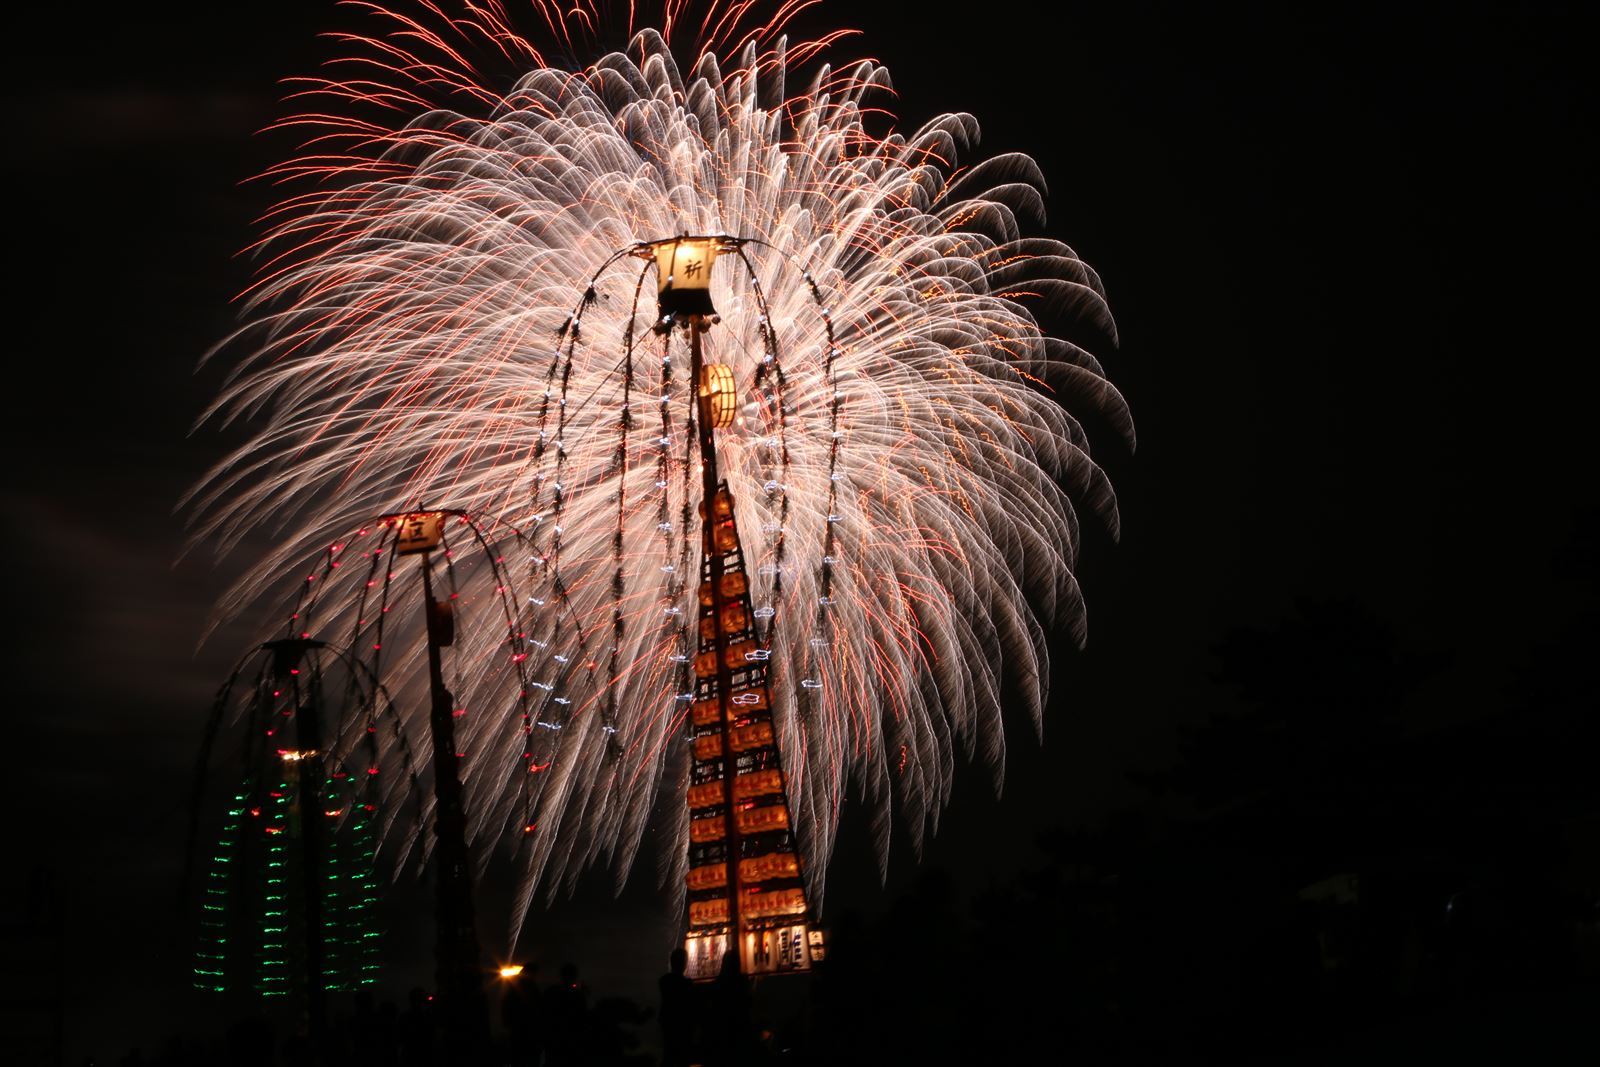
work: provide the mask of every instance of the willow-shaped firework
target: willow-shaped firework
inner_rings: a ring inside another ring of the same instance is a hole
[[[847,788],[859,791],[885,854],[894,809],[919,843],[948,798],[958,752],[1002,772],[1002,692],[1038,726],[1048,683],[1046,625],[1083,633],[1075,507],[1088,507],[1116,532],[1115,501],[1075,415],[1091,414],[1133,439],[1124,402],[1086,350],[1040,330],[1044,312],[1115,334],[1098,277],[1063,243],[1022,234],[1042,213],[1042,178],[1032,159],[1014,153],[963,166],[979,132],[972,116],[943,115],[913,133],[874,134],[887,71],[868,61],[838,72],[817,60],[827,41],[792,44],[779,35],[792,4],[765,26],[739,34],[740,11],[713,8],[687,69],[654,29],[582,70],[555,69],[500,16],[479,8],[436,30],[396,15],[391,34],[351,40],[364,60],[347,79],[311,82],[313,148],[275,173],[319,181],[272,216],[245,326],[222,346],[240,364],[210,416],[255,418],[255,437],[196,490],[199,536],[229,548],[254,527],[280,529],[284,539],[222,606],[236,612],[337,537],[379,515],[432,505],[495,517],[524,535],[502,549],[522,606],[521,649],[490,642],[459,664],[468,707],[517,715],[520,684],[541,742],[531,760],[517,730],[489,730],[465,768],[473,787],[529,797],[527,818],[480,804],[478,834],[515,833],[526,872],[522,908],[537,883],[555,886],[604,859],[625,878],[658,805],[663,862],[679,887],[687,842],[685,729],[698,557],[698,466],[681,342],[654,331],[653,264],[614,253],[676,234],[724,234],[746,242],[718,260],[712,284],[721,319],[706,359],[732,367],[741,402],[734,426],[721,432],[722,466],[753,563],[752,601],[770,657],[775,720],[815,901]],[[482,84],[467,52],[488,47],[531,68],[503,95]]]

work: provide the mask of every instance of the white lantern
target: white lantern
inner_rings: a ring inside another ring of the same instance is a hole
[[[719,250],[719,239],[711,237],[688,237],[656,243],[653,247],[657,267],[659,312],[662,318],[672,315],[716,315],[709,291],[711,270]]]

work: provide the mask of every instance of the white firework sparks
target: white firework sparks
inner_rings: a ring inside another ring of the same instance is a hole
[[[654,814],[669,871],[680,874],[687,845],[685,693],[698,551],[698,460],[688,428],[687,354],[651,333],[653,278],[630,258],[601,270],[619,248],[684,233],[729,234],[751,242],[718,262],[712,291],[722,317],[707,357],[734,368],[745,406],[719,441],[773,662],[774,713],[815,901],[848,789],[864,799],[884,855],[896,810],[918,843],[948,799],[958,756],[1003,767],[1002,689],[1038,727],[1047,689],[1046,626],[1083,633],[1076,508],[1089,508],[1116,532],[1115,500],[1074,414],[1090,413],[1133,439],[1125,404],[1088,351],[1040,330],[1041,308],[1114,332],[1098,278],[1064,243],[1023,234],[1042,217],[1042,178],[1031,158],[1006,154],[966,167],[979,133],[973,117],[947,114],[908,134],[869,133],[886,70],[866,61],[839,73],[815,61],[826,41],[790,46],[778,35],[788,12],[741,37],[722,27],[686,69],[653,29],[582,70],[558,70],[483,9],[437,33],[396,17],[394,34],[354,40],[368,61],[351,79],[309,85],[327,110],[294,121],[316,130],[310,150],[277,173],[322,179],[272,217],[244,327],[221,347],[240,361],[208,419],[251,419],[255,436],[195,490],[198,537],[228,549],[254,528],[278,530],[283,540],[223,605],[229,614],[266,595],[332,542],[380,515],[424,506],[456,508],[526,535],[497,544],[506,572],[462,572],[464,645],[456,653],[476,835],[484,843],[508,828],[519,836],[527,896],[605,860],[625,878]],[[532,68],[503,96],[482,86],[463,52],[469,38]],[[421,683],[418,634],[385,638],[403,688]],[[325,635],[371,625],[329,590]],[[387,125],[352,114],[376,102],[404,117]],[[524,689],[534,735],[529,759],[520,708]],[[591,295],[577,337],[561,331]],[[491,585],[519,607],[503,621]],[[524,659],[510,669],[505,620]],[[803,92],[787,82],[798,68],[812,69]]]

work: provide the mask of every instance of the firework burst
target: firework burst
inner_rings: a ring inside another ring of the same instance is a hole
[[[503,564],[463,578],[465,614],[481,601],[494,635],[457,653],[463,702],[488,719],[466,772],[477,795],[521,798],[477,805],[479,838],[515,831],[528,894],[606,860],[625,878],[652,818],[668,842],[687,842],[685,696],[698,551],[697,472],[684,359],[673,340],[653,333],[652,266],[612,256],[632,245],[687,232],[748,239],[716,266],[714,359],[733,368],[742,406],[721,439],[722,465],[753,562],[752,598],[771,657],[775,717],[815,900],[848,789],[864,800],[885,855],[893,810],[919,843],[948,799],[957,756],[1003,767],[1002,691],[1038,726],[1048,684],[1047,626],[1083,633],[1077,510],[1087,508],[1116,532],[1115,501],[1076,416],[1090,414],[1133,439],[1126,407],[1089,351],[1041,331],[1040,316],[1084,322],[1115,342],[1099,279],[1064,243],[1023,234],[1042,219],[1042,175],[1026,155],[998,155],[969,166],[979,127],[970,115],[943,115],[911,133],[888,132],[886,70],[867,60],[837,70],[821,61],[836,36],[797,44],[781,36],[798,3],[757,24],[748,5],[667,5],[667,33],[635,28],[626,50],[564,70],[513,30],[499,4],[425,21],[379,10],[383,33],[342,38],[349,52],[334,76],[297,84],[307,112],[284,124],[308,133],[303,152],[271,175],[314,182],[270,214],[244,326],[221,346],[237,369],[207,419],[250,419],[255,436],[194,491],[198,536],[228,549],[262,526],[282,538],[222,606],[235,613],[373,516],[432,505],[489,518]],[[552,40],[576,50],[604,16],[588,5],[542,6]],[[489,86],[480,56],[525,69],[515,84]],[[495,602],[510,582],[517,605],[509,647]],[[685,847],[661,848],[668,870],[681,873]],[[390,642],[390,657],[421,657]]]

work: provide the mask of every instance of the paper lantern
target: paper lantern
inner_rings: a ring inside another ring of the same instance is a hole
[[[403,515],[396,520],[397,532],[397,552],[401,555],[415,554],[429,551],[438,546],[442,538],[443,514],[438,512],[422,512]]]
[[[735,378],[731,367],[721,364],[708,364],[703,367],[698,393],[702,399],[702,408],[714,428],[721,429],[731,425],[737,412],[738,400]]]
[[[652,246],[657,266],[659,311],[662,318],[677,315],[698,315],[711,316],[716,314],[709,292],[711,270],[719,249],[719,239],[710,237],[693,237],[660,242]]]

